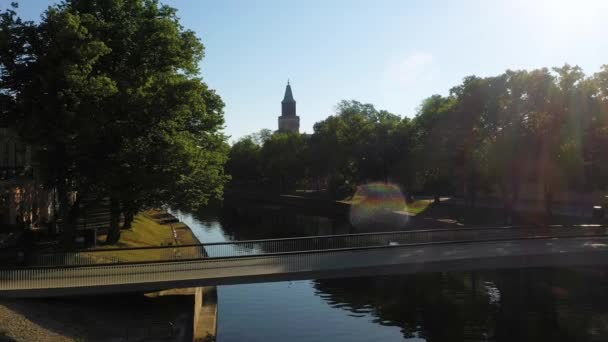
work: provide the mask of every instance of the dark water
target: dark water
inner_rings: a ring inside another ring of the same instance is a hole
[[[453,273],[443,273],[285,282],[230,286],[222,286],[218,289],[219,301],[218,338],[219,342],[240,341],[349,341],[608,341],[608,268],[587,268],[583,269],[538,269]],[[207,242],[357,232],[347,223],[320,217],[285,212],[273,207],[248,211],[220,210],[213,212],[191,214],[179,213],[180,219],[189,225],[201,241]]]

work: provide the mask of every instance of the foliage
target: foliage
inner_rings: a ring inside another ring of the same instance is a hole
[[[13,108],[7,115],[25,138],[40,147],[45,181],[56,188],[61,197],[62,216],[65,220],[70,207],[66,195],[73,190],[82,196],[91,192],[110,197],[113,221],[108,239],[115,243],[119,236],[117,216],[122,212],[133,214],[142,208],[167,204],[183,207],[195,207],[206,203],[211,197],[222,197],[222,186],[227,179],[222,170],[227,157],[228,147],[221,132],[224,105],[220,97],[198,77],[198,64],[203,56],[203,46],[193,32],[182,27],[176,15],[176,10],[155,0],[67,0],[48,8],[39,24],[21,22],[12,10],[5,11],[0,18],[0,45],[14,47],[1,52],[1,92],[13,102]]]
[[[246,185],[253,182],[255,184],[261,179],[260,160],[260,156],[261,146],[250,135],[242,138],[231,146],[229,155],[229,159],[226,165],[226,172],[232,176],[234,181],[239,183],[239,185]]]
[[[454,170],[451,166],[455,159],[454,141],[452,121],[452,114],[454,110],[455,102],[454,98],[446,98],[439,95],[433,95],[423,102],[413,122],[413,130],[415,145],[413,152],[413,160],[417,162],[416,175],[416,180],[420,188],[427,189],[437,197],[448,188]]]
[[[306,151],[306,137],[297,133],[287,133],[277,132],[270,137],[263,145],[260,152],[260,161],[262,169],[262,173],[267,180],[274,180],[270,185],[282,192],[295,189],[296,182],[306,176],[306,162],[304,158]]]
[[[355,101],[343,101],[338,104],[336,114],[323,121],[316,123],[314,127],[314,133],[311,138],[311,149],[313,158],[311,162],[312,174],[318,177],[328,177],[329,190],[336,197],[344,197],[346,191],[352,193],[358,184],[379,180],[386,181],[395,178],[407,182],[406,172],[396,172],[406,168],[410,144],[410,121],[383,110],[376,110],[372,104],[365,104]]]
[[[285,150],[308,151],[303,158],[294,158],[292,169],[272,167],[277,161],[272,153],[267,153],[257,166],[271,183],[286,174],[316,181],[317,188],[326,187],[335,198],[350,197],[358,185],[375,181],[398,183],[405,192],[420,191],[435,195],[460,193],[464,195],[470,205],[474,205],[479,192],[502,198],[506,210],[511,210],[528,184],[536,184],[541,190],[547,214],[551,214],[552,201],[558,192],[604,190],[608,187],[608,65],[592,76],[586,76],[579,67],[566,64],[562,67],[530,70],[508,70],[500,75],[482,78],[474,76],[465,77],[462,83],[452,88],[448,96],[434,95],[424,100],[414,118],[410,120],[356,101],[341,101],[336,108],[336,113],[314,125],[314,133],[301,141],[302,146],[285,147],[276,157],[288,154]],[[264,174],[272,168],[273,174]],[[258,143],[268,150],[265,143]]]

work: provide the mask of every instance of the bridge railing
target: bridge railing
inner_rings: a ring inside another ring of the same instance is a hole
[[[149,283],[151,289],[159,289],[153,284],[198,281],[202,279],[239,277],[256,275],[316,271],[332,272],[350,268],[371,268],[384,265],[391,260],[389,250],[410,246],[415,248],[424,246],[445,244],[449,246],[463,243],[504,242],[508,245],[511,241],[520,240],[581,237],[608,237],[606,227],[554,227],[549,229],[515,228],[470,229],[393,232],[245,241],[214,243],[175,247],[122,249],[121,253],[162,252],[157,260],[134,261],[125,259],[105,259],[104,253],[116,253],[116,250],[94,250],[86,252],[49,255],[49,262],[63,262],[63,264],[39,265],[14,269],[0,269],[0,296],[11,291],[61,289],[74,287],[94,289],[101,286],[115,286],[129,284],[139,285]],[[91,261],[85,253],[93,254],[96,259]],[[180,256],[176,256],[175,251],[185,252]],[[382,255],[380,259],[368,255]],[[137,254],[137,258],[143,258],[142,254]]]
[[[608,235],[608,228],[604,226],[542,227],[508,227],[476,228],[382,232],[272,239],[222,242],[191,245],[112,249],[96,249],[77,252],[44,254],[35,256],[31,259],[29,265],[34,266],[81,266],[104,264],[124,264],[144,262],[169,261],[203,259],[236,258],[281,253],[320,251],[331,251],[364,248],[373,248],[410,245],[416,245],[484,241],[528,239],[534,238],[603,236]]]

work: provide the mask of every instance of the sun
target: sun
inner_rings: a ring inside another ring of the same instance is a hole
[[[520,20],[527,23],[532,33],[540,33],[549,42],[553,43],[575,39],[589,33],[591,33],[605,27],[605,22],[604,17],[608,10],[608,1],[602,0],[514,0],[510,5],[514,15],[518,16]]]
[[[523,2],[528,9],[538,16],[545,17],[547,21],[560,25],[564,25],[568,27],[574,27],[587,24],[589,19],[593,20],[605,14],[604,10],[608,9],[608,2],[603,0],[532,0]]]

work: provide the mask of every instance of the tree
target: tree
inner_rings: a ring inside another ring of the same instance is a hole
[[[226,172],[232,176],[233,184],[241,186],[258,183],[261,177],[261,168],[262,168],[260,160],[261,146],[256,142],[252,136],[245,136],[231,146],[229,155],[229,159],[226,165]]]
[[[413,126],[415,146],[413,153],[413,158],[419,166],[416,169],[418,183],[433,194],[435,198],[435,202],[439,202],[439,196],[450,187],[453,171],[454,152],[453,145],[451,146],[452,133],[450,132],[453,127],[450,123],[450,116],[455,104],[455,99],[438,95],[434,95],[424,100],[416,116],[413,121]]]
[[[567,65],[558,68],[530,70],[508,70],[499,75],[484,78],[469,76],[451,90],[449,96],[433,95],[423,102],[415,118],[409,120],[354,100],[338,102],[335,114],[315,124],[314,131],[305,145],[307,165],[302,167],[308,177],[317,178],[319,186],[325,182],[332,197],[343,198],[351,195],[357,185],[374,181],[397,182],[411,191],[413,186],[430,193],[438,200],[442,193],[463,192],[470,205],[474,205],[478,192],[501,198],[507,220],[511,218],[514,208],[520,200],[522,190],[534,188],[528,195],[541,195],[547,216],[551,216],[553,199],[559,191],[580,192],[606,188],[608,182],[608,67],[587,78],[579,67]],[[267,156],[261,163],[263,169],[271,159]]]
[[[119,237],[118,217],[122,211],[135,212],[143,207],[167,204],[193,207],[205,203],[212,197],[221,197],[223,184],[228,178],[222,173],[228,149],[221,131],[223,123],[223,103],[218,95],[198,78],[198,63],[203,56],[203,46],[193,32],[185,29],[180,24],[175,9],[152,0],[66,0],[46,10],[39,24],[24,23],[15,18],[14,12],[4,12],[1,19],[2,45],[19,46],[17,50],[2,50],[2,93],[11,93],[16,105],[10,114],[24,138],[42,147],[46,181],[56,186],[61,198],[62,217],[66,218],[70,207],[67,194],[72,190],[81,195],[93,190],[110,198],[112,222],[107,242],[116,242]]]
[[[262,145],[272,137],[273,133],[270,129],[261,129],[259,132],[252,134],[249,136],[256,144],[261,146]]]
[[[404,164],[400,163],[407,154],[405,150],[409,148],[407,133],[409,126],[409,120],[402,120],[399,116],[384,110],[376,110],[373,105],[352,101],[342,101],[336,106],[336,114],[314,125],[314,133],[311,138],[312,172],[315,176],[329,178],[329,189],[333,196],[341,198],[351,195],[358,184],[374,181],[389,181],[393,178],[408,179],[396,171],[399,169],[404,172]]]
[[[304,157],[306,154],[306,138],[302,135],[298,133],[277,132],[270,137],[264,144],[260,152],[261,168],[266,182],[280,192],[285,192],[294,189],[298,181],[303,179],[306,175],[307,171],[307,162]]]
[[[593,188],[606,189],[608,186],[608,65],[603,65],[600,71],[594,74],[593,77],[585,81],[582,86],[585,92],[590,97],[588,106],[589,112],[589,125],[586,130],[587,132],[587,138],[584,148],[587,159],[590,163],[586,171],[586,175],[589,180],[588,185]]]

